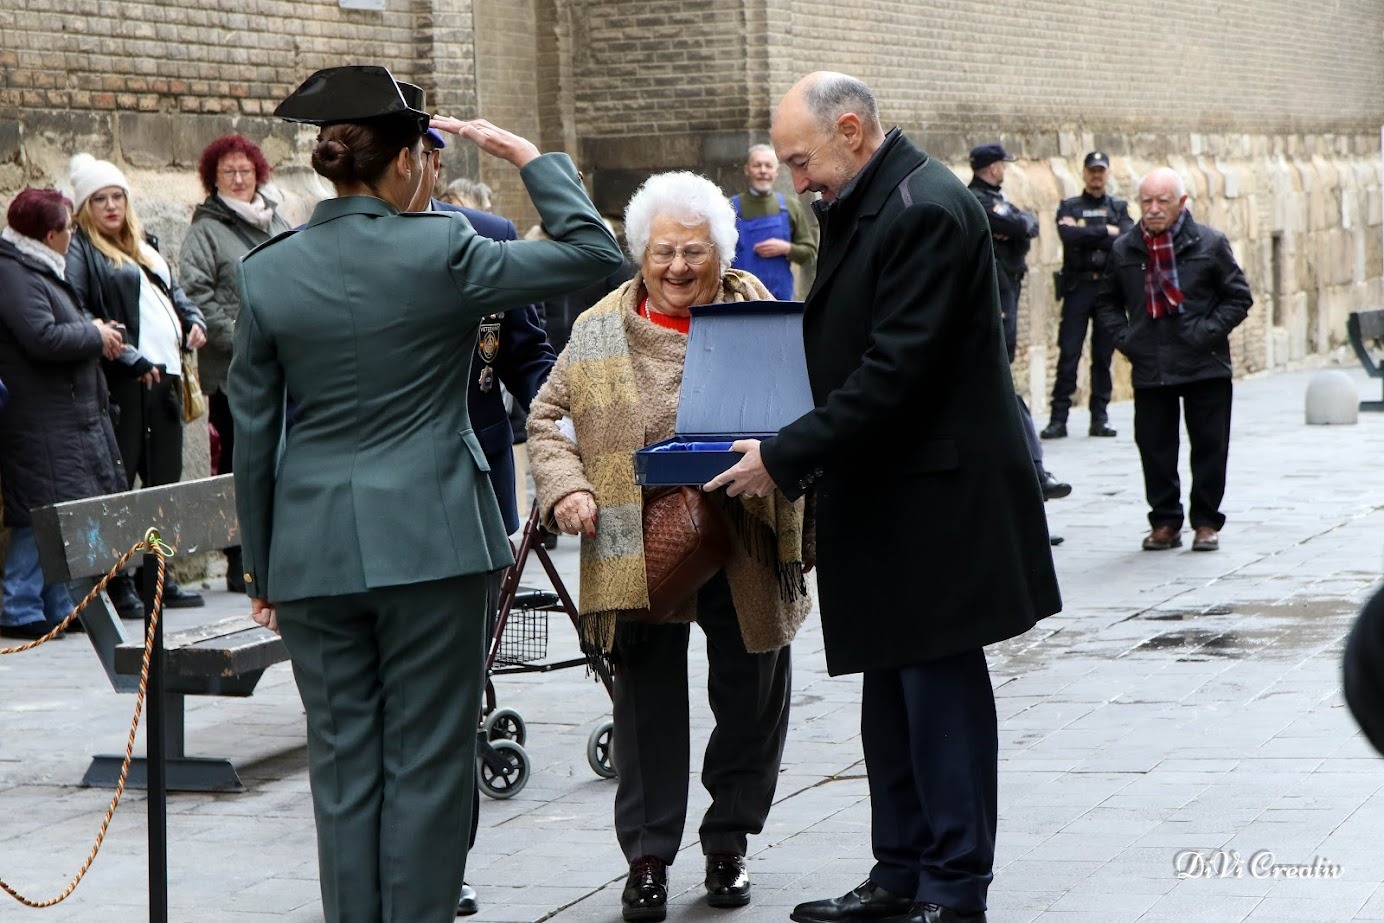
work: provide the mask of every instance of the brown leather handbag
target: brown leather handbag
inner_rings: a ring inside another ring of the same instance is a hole
[[[683,485],[655,495],[645,503],[642,514],[646,573],[650,602],[649,609],[628,613],[627,618],[647,624],[667,624],[677,621],[678,609],[723,567],[731,555],[731,537],[721,515],[699,488]]]

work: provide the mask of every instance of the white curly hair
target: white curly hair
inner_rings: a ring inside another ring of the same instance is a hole
[[[642,264],[653,220],[659,216],[670,215],[688,227],[706,222],[723,273],[729,268],[734,258],[738,236],[734,211],[719,187],[707,178],[687,171],[677,171],[651,175],[633,195],[625,211],[625,231],[630,255],[636,264]]]

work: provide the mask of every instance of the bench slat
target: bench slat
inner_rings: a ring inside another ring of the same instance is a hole
[[[171,677],[231,677],[263,669],[289,659],[280,636],[257,625],[247,616],[240,616],[165,635],[165,661],[167,672]],[[139,642],[120,645],[115,651],[115,670],[123,674],[137,674],[142,666],[143,648],[142,637]]]

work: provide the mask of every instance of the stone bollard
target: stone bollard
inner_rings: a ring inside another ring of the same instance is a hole
[[[1306,391],[1305,406],[1306,423],[1312,425],[1357,424],[1359,415],[1359,395],[1351,377],[1341,369],[1322,370],[1313,375]]]

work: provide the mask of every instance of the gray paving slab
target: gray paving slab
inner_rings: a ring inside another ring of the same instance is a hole
[[[1051,525],[1067,542],[1054,550],[1067,608],[1032,632],[989,650],[1000,721],[1000,830],[989,918],[993,923],[1159,921],[1384,920],[1384,854],[1377,845],[1384,818],[1384,763],[1360,737],[1340,699],[1338,661],[1345,631],[1384,569],[1384,510],[1377,464],[1384,446],[1384,415],[1363,414],[1357,426],[1309,427],[1302,422],[1307,370],[1237,382],[1223,548],[1215,554],[1140,552],[1146,520],[1129,403],[1111,406],[1117,439],[1072,438],[1045,444],[1048,467],[1076,486],[1072,497],[1048,505]],[[287,666],[277,666],[250,699],[188,699],[188,752],[233,758],[250,790],[240,795],[172,795],[169,805],[171,919],[201,923],[321,920],[301,709]],[[481,893],[480,923],[616,921],[623,866],[610,826],[613,785],[586,765],[586,738],[610,710],[603,689],[576,669],[498,678],[499,702],[524,716],[534,773],[526,789],[510,801],[486,800],[468,877]],[[682,852],[671,871],[673,922],[781,920],[801,900],[837,894],[863,880],[870,866],[868,798],[860,752],[858,678],[826,676],[819,627],[810,619],[794,646],[794,717],[773,812],[762,835],[751,840],[755,903],[736,912],[711,911],[701,899],[697,820],[708,800],[690,766],[692,801]],[[70,637],[25,655],[0,658],[0,877],[38,898],[59,892],[86,854],[110,793],[77,787],[92,753],[122,751],[133,699],[112,693],[85,640]],[[129,792],[89,876],[66,903],[40,912],[0,903],[0,920],[134,921],[146,918],[144,796]],[[1240,874],[1179,878],[1175,856],[1189,849],[1208,857],[1269,853],[1282,866],[1324,861],[1340,868],[1338,877],[1296,880]],[[174,630],[240,611],[242,601],[210,589],[208,609],[170,612]],[[571,626],[550,623],[551,658],[574,654]],[[712,719],[694,691],[694,753],[704,745]],[[576,548],[565,540],[555,554],[559,569],[575,590]],[[705,686],[705,652],[693,638],[691,684]],[[922,593],[902,574],[891,574],[904,600]],[[1376,384],[1351,370],[1362,395]]]

